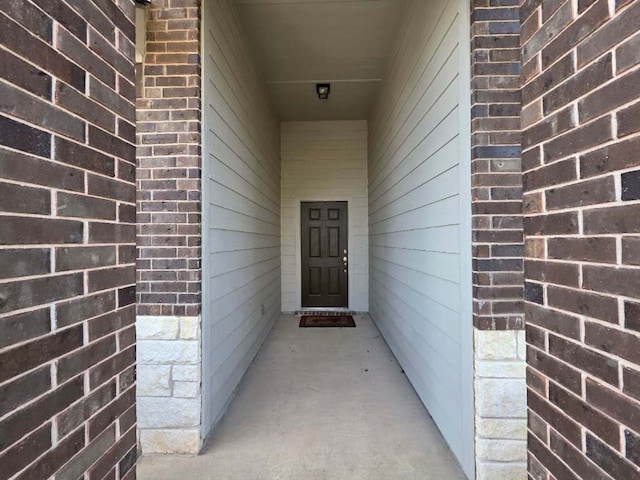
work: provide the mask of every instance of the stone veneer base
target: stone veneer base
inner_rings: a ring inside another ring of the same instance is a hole
[[[521,330],[508,330],[496,331],[476,329],[474,334],[475,354],[474,358],[475,380],[476,436],[476,479],[481,480],[523,480],[527,478],[527,449],[526,366],[525,357],[526,353],[525,332]]]
[[[142,453],[150,453],[197,454],[203,445],[200,433],[201,408],[201,317],[137,316],[137,392],[138,414],[138,438]]]

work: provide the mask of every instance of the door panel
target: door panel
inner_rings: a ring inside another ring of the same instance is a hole
[[[348,307],[348,264],[346,260],[348,256],[348,213],[347,202],[301,202],[302,286],[302,307]]]
[[[309,257],[320,257],[320,227],[310,227],[309,230]]]
[[[339,295],[341,290],[340,273],[340,267],[330,267],[328,270],[329,276],[328,294],[332,295]]]
[[[329,257],[334,258],[340,256],[340,243],[339,236],[340,228],[336,227],[328,227],[329,237]]]

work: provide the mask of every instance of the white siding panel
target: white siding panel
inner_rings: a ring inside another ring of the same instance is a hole
[[[470,188],[469,113],[468,30],[468,4],[462,0],[412,0],[390,69],[369,122],[369,182],[370,312],[444,436],[469,476],[473,475],[473,435],[472,344],[470,240]]]
[[[300,228],[300,201],[348,201],[349,233],[349,308],[358,311],[368,311],[368,259],[367,142],[367,121],[322,121],[318,122],[284,122],[282,126],[282,311],[289,312],[299,310],[301,305]]]
[[[253,59],[233,0],[211,0],[203,3],[203,41],[204,45],[203,96],[204,122],[203,145],[203,408],[202,434],[206,435],[221,415],[239,382],[280,312],[280,204],[281,200],[280,161],[280,126],[267,101],[267,94],[253,67]]]

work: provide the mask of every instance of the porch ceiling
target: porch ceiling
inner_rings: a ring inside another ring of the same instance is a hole
[[[343,120],[366,119],[386,70],[400,19],[405,7],[405,0],[236,0],[246,27],[261,73],[268,86],[272,102],[282,121],[303,120]],[[319,101],[314,90],[317,82],[331,82],[331,95],[328,101]]]

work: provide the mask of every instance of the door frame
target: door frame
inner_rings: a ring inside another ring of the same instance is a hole
[[[296,298],[295,300],[296,310],[302,310],[302,249],[301,240],[302,236],[301,219],[302,202],[347,202],[347,217],[348,233],[347,237],[348,279],[348,302],[346,308],[338,307],[323,307],[317,309],[325,311],[341,311],[350,310],[353,304],[353,300],[354,268],[354,253],[351,248],[353,244],[352,237],[355,227],[353,223],[353,216],[351,212],[354,201],[354,196],[349,197],[325,195],[310,197],[297,197],[294,199],[296,207],[295,212],[295,259],[296,265],[295,272],[295,286]],[[304,310],[312,310],[315,308],[308,308]]]
[[[319,206],[329,214],[332,208],[338,208],[341,213],[338,217],[339,231],[337,259],[341,265],[338,266],[339,274],[340,305],[317,305],[315,306],[305,305],[305,293],[311,297],[310,292],[305,292],[304,282],[305,274],[305,265],[308,267],[312,262],[312,258],[309,251],[309,245],[301,245],[301,263],[302,291],[301,302],[303,310],[348,309],[349,305],[349,283],[348,274],[350,270],[350,266],[348,262],[349,258],[345,256],[350,251],[349,234],[349,206],[348,202],[340,201],[304,202],[300,204],[301,213],[304,205],[306,205],[306,210],[310,212],[311,206]],[[310,219],[306,219],[303,225],[301,217],[301,241],[304,237],[308,243],[310,239],[309,225],[317,222]],[[337,222],[326,217],[323,221],[322,216],[318,219],[320,224],[328,225],[330,223],[334,224]],[[322,258],[322,252],[323,248],[320,244],[320,255]],[[308,252],[306,256],[303,252],[303,249]],[[326,254],[329,255],[330,245]],[[322,234],[319,239],[322,244]],[[312,288],[309,282],[308,289]],[[320,282],[323,283],[321,274]],[[328,235],[326,240],[330,242]],[[343,260],[347,263],[343,266]],[[306,278],[310,282],[310,277]],[[307,298],[308,302],[312,298]]]

